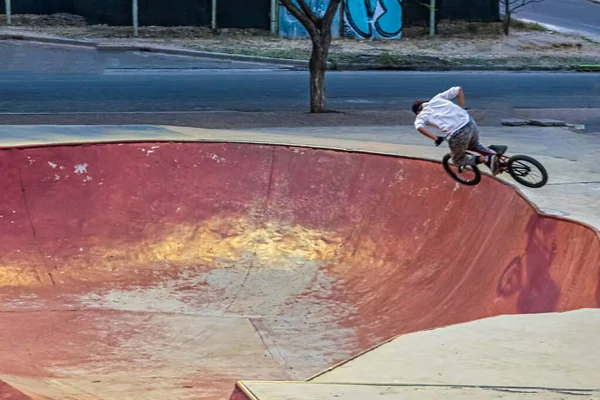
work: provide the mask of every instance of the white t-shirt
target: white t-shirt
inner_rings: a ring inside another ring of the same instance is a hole
[[[463,127],[470,121],[470,116],[465,110],[451,101],[454,98],[458,95],[459,87],[457,86],[451,88],[444,92],[439,93],[428,102],[423,104],[422,110],[416,117],[414,125],[416,129],[424,127],[428,125],[436,127],[446,134],[451,134]]]

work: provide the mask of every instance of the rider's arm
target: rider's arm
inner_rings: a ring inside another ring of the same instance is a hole
[[[457,96],[457,101],[460,107],[464,109],[465,107],[465,100],[464,93],[461,87],[459,87],[459,90]]]
[[[416,129],[423,135],[435,141],[436,140],[438,139],[438,136],[434,135],[429,132],[423,127],[420,127]]]
[[[430,138],[431,139],[436,141],[437,137],[426,130],[425,127],[427,123],[427,119],[428,119],[425,113],[421,112],[416,118],[414,124],[415,129],[417,130],[423,135]]]
[[[436,95],[447,100],[451,100],[457,97],[457,101],[461,108],[465,109],[465,102],[464,93],[461,86],[456,86],[452,87],[445,91]]]
[[[434,135],[428,131],[425,127],[426,123],[426,117],[421,114],[417,116],[417,117],[414,124],[415,128],[423,135],[435,141],[436,146],[439,146],[442,142],[444,140],[442,136],[438,136]]]

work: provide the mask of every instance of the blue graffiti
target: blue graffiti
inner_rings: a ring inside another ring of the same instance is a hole
[[[399,36],[402,30],[402,0],[345,0],[345,19],[351,34],[364,38],[380,37],[383,38],[394,38]]]
[[[279,34],[284,37],[309,37],[308,33],[302,24],[291,14],[289,12],[286,7],[280,5]],[[329,0],[304,0],[318,17],[322,17],[324,14],[329,4]],[[340,16],[337,12],[332,23],[332,37],[337,39],[340,35]],[[295,0],[293,2],[297,7],[297,1]]]

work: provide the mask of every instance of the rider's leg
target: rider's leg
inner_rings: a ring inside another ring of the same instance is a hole
[[[479,128],[476,122],[472,119],[471,119],[469,124],[471,127],[471,138],[470,147],[479,151],[495,154],[495,152],[489,148],[483,145],[479,142]]]
[[[481,156],[476,156],[468,157],[465,152],[469,147],[472,141],[472,136],[473,132],[471,122],[453,134],[448,140],[452,156],[452,160],[454,164],[459,166],[468,165],[476,165],[485,161],[485,157]]]
[[[483,145],[479,141],[479,130],[477,125],[475,121],[471,120],[469,124],[471,127],[471,140],[469,144],[469,149],[474,149],[478,151],[490,154],[490,155],[480,157],[480,160],[486,164],[490,169],[493,175],[497,174],[498,165],[497,161],[496,152]]]

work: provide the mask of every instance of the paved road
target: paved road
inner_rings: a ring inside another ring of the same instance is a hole
[[[208,70],[183,73],[149,71],[100,73],[49,73],[4,71],[0,73],[1,96],[0,113],[115,112],[163,112],[239,110],[249,111],[282,110],[297,111],[306,110],[308,101],[308,73],[304,71],[252,71]],[[372,110],[407,109],[413,99],[430,97],[452,85],[463,85],[470,107],[487,109],[534,108],[600,108],[600,74],[544,73],[467,73],[463,72],[441,73],[389,72],[332,72],[327,74],[327,94],[330,107],[341,109],[368,109]]]
[[[135,52],[98,52],[92,49],[8,41],[0,43],[0,113],[39,113],[164,112],[242,110],[247,111],[305,111],[309,98],[308,72],[290,70],[270,64],[231,62]],[[544,73],[463,72],[429,73],[377,71],[373,72],[328,72],[327,77],[327,94],[329,105],[337,109],[387,110],[406,109],[414,98],[426,98],[452,85],[461,85],[465,88],[470,107],[482,109],[542,108],[600,108],[600,74]]]
[[[515,15],[516,17],[530,20],[550,25],[564,31],[573,31],[596,37],[600,40],[600,3],[595,3],[589,0],[544,0],[539,3],[531,3],[519,9]]]
[[[303,112],[307,110],[309,99],[308,73],[267,64],[228,62],[134,52],[99,53],[91,49],[60,47],[18,42],[0,42],[0,123],[155,123],[169,123],[208,126],[223,126],[222,117],[212,114],[212,122],[206,123],[207,117],[196,114],[183,116],[184,112],[256,111]],[[394,113],[408,110],[414,98],[426,98],[452,85],[465,87],[469,108],[482,110],[493,110],[497,117],[510,116],[513,109],[550,108],[600,110],[600,74],[544,73],[461,72],[439,73],[393,72],[328,72],[327,77],[327,95],[329,108],[357,112],[361,110]],[[594,124],[600,131],[600,118],[597,113],[592,117],[588,114],[576,117],[569,113],[566,118],[571,122]],[[407,114],[407,118],[400,120],[395,116],[379,122],[393,125],[407,122],[414,117]],[[234,126],[245,126],[247,122],[237,121]],[[79,113],[77,119],[63,114]],[[138,113],[135,117],[121,113]],[[263,126],[274,126],[263,121]]]

